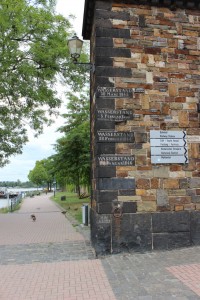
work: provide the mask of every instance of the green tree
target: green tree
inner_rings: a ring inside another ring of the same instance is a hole
[[[89,104],[88,93],[82,93],[79,97],[69,93],[69,102],[67,106],[68,114],[64,115],[66,119],[66,124],[59,130],[65,134],[63,137],[57,140],[57,142],[55,146],[56,154],[53,156],[55,172],[59,179],[64,178],[67,183],[71,183],[75,185],[78,193],[80,196],[80,186],[85,185],[90,186],[90,134],[89,111]]]
[[[42,132],[44,123],[48,125],[51,121],[52,114],[56,114],[61,102],[57,92],[59,90],[57,85],[59,80],[66,87],[70,85],[74,91],[80,90],[86,79],[85,73],[71,62],[69,51],[67,45],[67,40],[72,32],[70,22],[62,16],[55,13],[55,1],[51,0],[1,0],[0,8],[0,141],[0,167],[8,163],[10,155],[22,153],[23,144],[27,142],[28,138],[27,133],[27,123],[33,129],[36,135]],[[87,59],[84,53],[82,59]]]
[[[53,182],[54,182],[55,178],[55,171],[53,167],[53,161],[51,157],[46,158],[48,159],[44,159],[39,162],[43,165],[43,166],[46,172],[47,176],[46,181],[48,188],[49,192],[51,190]]]
[[[42,183],[47,182],[48,176],[48,175],[43,165],[44,164],[40,162],[42,161],[36,161],[36,163],[34,169],[31,170],[28,175],[28,179],[32,182],[38,186],[44,184]]]

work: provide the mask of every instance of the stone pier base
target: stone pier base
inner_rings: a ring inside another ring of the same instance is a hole
[[[95,211],[91,210],[91,237],[93,245],[97,254],[101,255],[129,251],[127,252],[135,251],[140,252],[156,250],[168,250],[195,245],[200,245],[200,211],[195,211],[147,213],[124,214],[120,217],[117,218],[110,214],[97,214]]]

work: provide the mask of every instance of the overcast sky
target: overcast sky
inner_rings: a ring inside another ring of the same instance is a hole
[[[36,160],[41,160],[44,158],[46,158],[54,153],[53,145],[58,137],[62,136],[56,131],[58,127],[62,126],[63,122],[63,118],[59,118],[54,125],[48,128],[45,128],[44,133],[38,138],[34,138],[32,133],[30,131],[29,138],[29,142],[24,146],[22,155],[18,155],[11,158],[11,163],[5,167],[0,169],[0,181],[17,181],[18,179],[24,182],[28,180],[27,176],[30,170],[34,168]],[[68,15],[72,14],[76,16],[76,18],[73,22],[73,24],[75,31],[80,38],[82,38],[82,25],[84,5],[85,0],[57,0],[57,11],[67,17]],[[65,98],[64,101],[68,101]]]

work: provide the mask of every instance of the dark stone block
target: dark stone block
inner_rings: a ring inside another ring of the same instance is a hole
[[[103,190],[112,190],[135,189],[135,179],[119,178],[100,178],[98,184],[98,189]]]
[[[194,189],[187,189],[186,191],[186,195],[191,196],[196,196],[196,190]]]
[[[191,240],[194,245],[200,245],[200,211],[195,211],[191,212]]]
[[[91,209],[90,217],[91,229],[91,239],[93,246],[95,249],[97,255],[100,254],[107,254],[111,253],[111,219],[109,215],[104,215],[98,214],[93,210]]]
[[[174,213],[172,218],[168,216],[173,212],[159,213],[139,213],[139,214],[130,212],[132,208],[135,209],[135,207],[130,207],[135,203],[121,202],[122,214],[113,214],[112,206],[115,200],[117,202],[117,191],[112,191],[108,192],[102,191],[98,191],[98,199],[102,201],[97,203],[97,207],[99,214],[91,213],[93,214],[91,222],[92,241],[98,255],[100,254],[137,251],[140,252],[155,250],[165,250],[176,249],[182,247],[187,247],[193,245],[200,245],[200,211],[184,212],[178,212]],[[153,218],[155,223],[155,215],[161,216],[163,223],[167,222],[166,226],[170,228],[166,229],[162,223],[158,222],[157,226],[162,225],[158,233],[154,232],[152,235],[152,220]],[[191,216],[191,233],[189,225],[188,231],[183,220]],[[182,221],[180,217],[184,217]],[[171,227],[170,221],[173,223]],[[175,215],[178,218],[174,218]],[[93,223],[95,219],[95,224]]]
[[[95,63],[96,67],[101,66],[113,66],[113,59],[111,58],[104,57],[99,56],[97,57],[96,58],[96,59]]]
[[[193,195],[192,198],[192,203],[200,203],[200,195],[196,196]]]
[[[189,186],[188,178],[182,178],[179,180],[180,184],[180,189],[185,189],[183,188],[187,189]]]
[[[102,167],[96,167],[96,177],[103,178],[108,178],[115,177],[116,175],[116,167],[101,166]]]
[[[97,9],[99,10],[96,10],[95,16],[96,18],[111,19],[125,20],[127,20],[125,21],[130,20],[130,14],[126,12],[122,12],[108,11]]]
[[[124,220],[126,223],[125,225],[128,226],[127,225],[131,227],[131,231],[132,231],[135,233],[151,233],[151,217],[152,219],[151,213],[140,213],[138,214],[131,214],[127,216],[126,217]],[[125,227],[127,228],[129,227]]]
[[[105,11],[106,10],[111,10],[112,8],[112,2],[96,1],[95,6],[96,9],[101,9]]]
[[[142,28],[146,27],[145,16],[143,15],[139,15],[139,27]]]
[[[144,53],[147,54],[160,54],[161,52],[161,48],[157,47],[148,47],[144,49]]]
[[[107,144],[97,143],[96,146],[96,152],[98,155],[103,154],[115,154],[115,144],[113,143]]]
[[[136,213],[137,211],[137,203],[132,201],[128,202],[124,202],[123,204],[122,213]]]
[[[166,212],[152,213],[152,232],[155,233],[162,233],[169,232],[167,233],[174,232],[186,232],[190,231],[190,215],[188,211],[184,211],[182,212]]]
[[[128,29],[117,29],[101,28],[97,28],[96,31],[96,36],[99,37],[103,37],[120,38],[131,38],[130,34],[130,30]]]
[[[96,18],[95,23],[96,28],[100,27],[101,28],[112,28],[113,26],[111,21],[107,19],[108,20],[102,19],[97,19]]]
[[[105,47],[112,47],[111,49],[113,49],[113,40],[112,38],[97,38],[96,41],[96,47],[103,47],[102,50],[103,52],[105,49]],[[104,22],[106,21],[104,20],[103,20]]]
[[[111,67],[107,67],[104,66],[100,67],[96,67],[96,75],[99,76],[104,76],[121,77],[132,77],[132,73],[130,68],[125,68]]]
[[[151,250],[152,248],[151,222],[151,215],[147,213],[145,214],[125,214],[121,219],[112,217],[112,234],[113,232],[112,239],[113,243],[112,247],[115,254],[122,251],[139,251],[141,252],[147,250]]]
[[[109,121],[104,121],[98,120],[97,122],[96,120],[95,126],[95,130],[108,129],[112,130],[113,129],[114,131],[115,127],[115,123],[116,122],[112,121],[107,122]]]
[[[112,210],[112,203],[106,202],[105,203],[101,203],[97,204],[97,212],[100,214],[111,214]]]
[[[200,186],[200,178],[190,178],[189,181],[189,187],[192,188],[199,188]]]
[[[124,57],[129,58],[131,57],[131,53],[130,49],[124,48],[119,48],[103,47],[97,47],[96,50],[96,57],[100,56],[103,57]]]
[[[96,74],[96,82],[95,80],[96,87],[98,86],[102,86],[113,87],[114,85],[114,83],[111,83],[108,78],[109,77],[97,76]]]
[[[164,212],[171,211],[171,209],[170,205],[166,205],[158,206],[157,204],[157,210],[156,208],[157,212]]]
[[[135,142],[138,143],[146,143],[147,141],[147,133],[145,133],[135,132]]]
[[[113,99],[109,99],[97,98],[96,101],[96,108],[99,109],[115,109],[115,100]]]
[[[117,199],[118,193],[117,191],[97,191],[97,202],[101,202],[99,203],[106,202],[112,202],[112,201]]]
[[[141,144],[133,144],[132,149],[142,149],[143,147],[143,145]]]
[[[163,250],[174,249],[182,247],[186,247],[191,245],[190,236],[190,232],[176,232],[172,233],[159,233],[153,234],[153,249],[156,250]]]
[[[122,196],[131,196],[136,194],[136,191],[134,189],[131,189],[127,190],[119,190],[119,195]]]

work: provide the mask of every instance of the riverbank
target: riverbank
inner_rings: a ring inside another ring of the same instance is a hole
[[[34,193],[38,192],[38,191],[40,192],[44,189],[40,188],[38,189],[36,188],[8,188],[7,190],[7,194],[22,194],[22,198],[24,198],[27,194]],[[4,199],[6,198],[0,198],[0,209],[8,207],[12,206],[11,205],[11,200],[12,200],[11,198],[7,199],[9,198]]]

